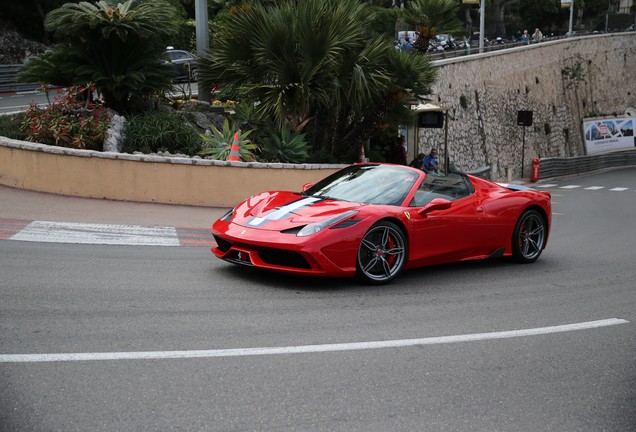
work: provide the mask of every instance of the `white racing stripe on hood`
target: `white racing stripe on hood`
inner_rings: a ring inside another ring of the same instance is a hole
[[[278,220],[282,219],[289,214],[298,209],[304,207],[308,206],[318,201],[322,201],[322,198],[311,197],[307,197],[283,206],[278,209],[273,211],[262,217],[256,217],[247,222],[247,225],[252,226],[259,226],[267,221],[272,220]]]

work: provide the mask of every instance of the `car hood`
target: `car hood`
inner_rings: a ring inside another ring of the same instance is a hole
[[[347,211],[358,209],[364,204],[339,201],[317,197],[305,196],[298,193],[281,191],[263,193],[253,196],[236,207],[232,220],[235,224],[247,227],[268,230],[283,230],[302,226],[324,220]]]

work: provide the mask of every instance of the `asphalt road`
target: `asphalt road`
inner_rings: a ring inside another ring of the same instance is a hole
[[[17,112],[26,110],[32,102],[36,103],[40,106],[48,105],[49,101],[44,93],[26,92],[25,93],[13,94],[0,94],[0,114]]]
[[[636,207],[636,177],[633,169],[612,171],[563,181],[553,189],[554,226],[548,248],[537,263],[522,266],[503,260],[432,267],[407,272],[387,287],[366,287],[344,280],[313,280],[252,272],[214,259],[206,248],[121,247],[0,241],[0,354],[85,353],[85,360],[0,363],[0,431],[162,431],[167,430],[216,431],[636,431],[636,308],[634,256]],[[625,320],[604,327],[468,341],[426,338],[542,328],[611,319]],[[423,338],[428,344],[367,347],[337,345],[340,350],[305,349],[328,344],[400,341]],[[159,358],[97,360],[94,353],[142,353],[155,352]],[[202,358],[166,358],[170,353],[208,350]],[[297,352],[274,351],[258,354],[261,347],[296,347]]]
[[[48,98],[43,92],[35,92],[7,93],[0,93],[0,114],[12,113],[26,110],[31,103],[35,103],[42,107],[47,106],[49,102],[53,102],[58,94],[63,92],[63,89],[52,89]],[[188,84],[188,83],[175,84],[170,96],[178,98],[179,97],[188,98],[194,95],[198,94],[198,87],[197,83]]]

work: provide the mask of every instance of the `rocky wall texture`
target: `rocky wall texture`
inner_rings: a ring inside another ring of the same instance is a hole
[[[529,176],[532,158],[580,156],[584,154],[584,142],[581,134],[583,118],[606,116],[622,116],[627,108],[636,106],[636,33],[628,33],[591,36],[544,42],[540,44],[434,62],[439,68],[437,81],[433,90],[432,103],[448,108],[448,142],[450,159],[458,169],[469,170],[490,165],[492,179],[497,180],[522,177],[522,152],[523,156],[523,176]],[[444,151],[444,129],[419,129],[419,149],[426,154],[434,146]],[[519,110],[533,111],[533,125],[526,127],[516,125]]]
[[[11,24],[4,22],[0,22],[0,64],[23,64],[29,59],[44,53],[47,47],[43,44],[38,42],[26,40],[13,28]]]

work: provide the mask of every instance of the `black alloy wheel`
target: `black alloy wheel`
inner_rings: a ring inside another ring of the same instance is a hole
[[[536,261],[539,257],[544,249],[547,236],[547,223],[541,214],[535,210],[528,210],[522,214],[517,223],[514,230],[512,242],[512,249],[513,257],[517,262],[524,263],[530,263]]]
[[[371,227],[364,236],[360,244],[357,255],[357,277],[365,283],[369,284],[378,285],[388,283],[400,273],[406,263],[407,251],[407,240],[405,235],[401,229],[394,223],[386,221],[380,221]]]

